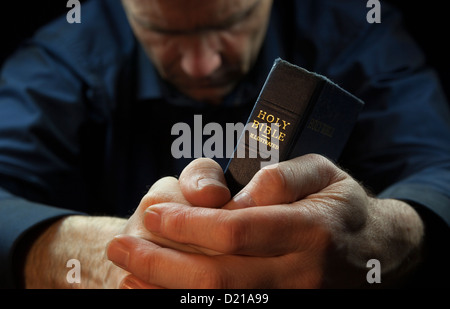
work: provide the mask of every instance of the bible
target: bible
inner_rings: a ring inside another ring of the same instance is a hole
[[[269,73],[237,144],[225,170],[225,177],[228,186],[233,196],[241,190],[251,179],[258,170],[266,165],[276,163],[310,153],[320,154],[335,162],[338,159],[348,139],[364,103],[359,99],[325,77],[315,73],[311,72],[278,58]]]

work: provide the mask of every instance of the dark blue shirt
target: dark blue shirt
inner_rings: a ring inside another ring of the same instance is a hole
[[[164,176],[179,174],[190,159],[173,159],[170,147],[176,136],[171,136],[171,127],[178,122],[192,123],[195,115],[202,114],[203,123],[216,122],[221,124],[245,122],[275,58],[280,57],[307,69],[324,75],[366,102],[365,107],[338,163],[378,197],[401,199],[429,212],[446,225],[450,224],[450,117],[447,104],[435,73],[425,66],[423,54],[401,27],[399,15],[383,4],[382,24],[369,24],[366,19],[367,10],[365,3],[357,0],[339,1],[315,0],[293,1],[275,1],[267,36],[255,67],[221,106],[212,106],[190,100],[162,81],[134,37],[119,0],[97,0],[82,4],[82,24],[68,24],[64,16],[43,28],[5,63],[1,71],[0,90],[0,281],[2,286],[14,286],[13,272],[18,256],[14,254],[24,236],[35,227],[58,217],[79,212],[94,215],[130,216],[152,183]],[[216,158],[224,167],[228,159]]]

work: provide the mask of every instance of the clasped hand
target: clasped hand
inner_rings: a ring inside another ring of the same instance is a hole
[[[187,166],[178,180],[172,177],[164,178],[155,183],[143,199],[121,235],[114,238],[107,247],[107,256],[116,265],[128,272],[119,287],[134,288],[293,288],[356,287],[366,284],[367,260],[378,259],[381,263],[384,274],[394,273],[419,244],[423,233],[420,219],[408,204],[394,200],[380,200],[369,196],[359,183],[324,157],[317,155],[307,155],[261,169],[241,192],[232,198],[226,185],[222,170],[218,164],[208,159],[197,159]],[[409,233],[401,233],[404,225],[410,228]]]

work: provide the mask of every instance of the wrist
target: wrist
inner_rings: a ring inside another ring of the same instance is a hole
[[[108,217],[69,216],[61,219],[48,226],[36,239],[30,247],[25,259],[24,270],[24,283],[26,288],[98,288],[103,287],[110,263],[105,257],[104,251],[107,244],[113,237],[121,232],[127,220]],[[79,261],[81,283],[72,283],[67,280],[67,275],[71,268],[66,267],[67,261],[73,259]]]
[[[380,261],[385,278],[389,279],[392,283],[397,284],[397,278],[403,277],[412,271],[417,265],[421,257],[421,250],[423,246],[424,232],[424,225],[418,213],[410,205],[403,201],[391,199],[379,199],[371,198],[370,215],[370,221],[367,232],[372,238],[376,237],[378,239],[373,243],[378,244],[375,255]]]

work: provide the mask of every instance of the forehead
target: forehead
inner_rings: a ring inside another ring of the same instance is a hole
[[[207,26],[216,23],[220,23],[253,7],[260,0],[123,0],[125,6],[130,13],[139,18],[164,28],[173,29],[178,29]]]

